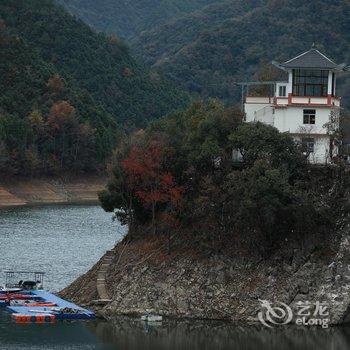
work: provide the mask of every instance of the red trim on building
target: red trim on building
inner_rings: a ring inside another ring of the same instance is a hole
[[[331,95],[327,95],[327,97],[319,96],[295,96],[291,94],[288,94],[288,97],[280,97],[276,96],[274,97],[252,96],[246,96],[249,97],[254,98],[254,97],[258,98],[260,97],[265,99],[268,101],[247,102],[247,97],[244,103],[251,104],[264,104],[269,105],[273,104],[277,108],[282,108],[295,106],[296,107],[308,106],[313,107],[325,107],[327,108],[336,106],[333,100],[338,100],[340,105],[340,98]],[[302,102],[293,102],[293,98],[302,98],[308,101]],[[321,99],[326,103],[311,103],[312,99]],[[284,104],[277,104],[281,100],[289,100]]]
[[[334,107],[333,105],[319,104],[310,103],[300,104],[292,103],[294,104],[279,105],[275,105],[276,108],[296,107],[304,107],[302,106],[309,107],[318,107],[322,108],[323,107],[325,108]]]

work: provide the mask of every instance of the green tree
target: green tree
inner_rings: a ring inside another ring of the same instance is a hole
[[[231,147],[239,150],[243,157],[243,161],[246,166],[251,166],[258,160],[264,160],[269,162],[273,166],[283,166],[291,173],[296,172],[306,164],[306,160],[301,151],[288,133],[281,133],[275,128],[258,122],[256,123],[245,123],[239,126],[229,137]]]
[[[266,254],[281,246],[286,239],[300,245],[313,235],[329,232],[335,224],[331,214],[337,207],[329,189],[321,188],[313,175],[313,168],[307,164],[301,150],[289,134],[279,133],[277,129],[263,124],[244,124],[239,122],[241,113],[227,108],[215,101],[193,103],[188,109],[173,114],[158,121],[131,137],[117,149],[111,169],[112,178],[107,188],[100,196],[103,208],[114,213],[126,223],[132,223],[129,235],[146,233],[148,227],[155,226],[156,217],[170,238],[172,231],[177,233],[178,240],[212,249],[227,249],[241,245],[243,249]],[[168,189],[180,189],[181,205],[177,208],[169,204]],[[231,157],[233,148],[241,150],[243,161],[238,167]],[[333,195],[339,200],[345,194],[340,191],[341,186],[332,186]],[[162,145],[150,151],[150,145]],[[331,183],[328,178],[324,183]],[[163,186],[165,178],[167,186]]]

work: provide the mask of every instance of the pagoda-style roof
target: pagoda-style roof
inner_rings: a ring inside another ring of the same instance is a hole
[[[295,68],[308,69],[313,69],[336,70],[344,70],[347,65],[338,65],[332,60],[327,57],[315,48],[311,48],[311,49],[301,54],[296,57],[285,62],[279,65],[280,68],[291,69]]]

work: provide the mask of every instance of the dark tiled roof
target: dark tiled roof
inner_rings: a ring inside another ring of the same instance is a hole
[[[308,51],[288,61],[284,62],[281,66],[287,68],[307,68],[330,69],[338,69],[339,66],[316,49],[313,48]]]

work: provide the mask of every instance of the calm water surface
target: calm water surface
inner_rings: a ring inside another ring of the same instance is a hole
[[[97,262],[106,250],[112,248],[116,241],[121,238],[125,231],[118,222],[112,222],[111,214],[105,213],[99,206],[49,206],[45,207],[19,208],[0,211],[0,270],[22,270],[43,271],[47,273],[45,287],[52,291],[58,291],[67,285]]]
[[[161,324],[149,326],[136,319],[120,318],[108,323],[103,321],[85,322],[58,322],[53,325],[18,325],[13,323],[7,313],[0,311],[0,349],[13,350],[21,349],[36,350],[62,349],[73,350],[87,349],[154,350],[267,350],[342,350],[350,349],[350,329],[344,328],[305,330],[307,329],[288,328],[273,330],[258,328],[239,327],[220,322],[187,321],[179,322],[168,320]],[[63,288],[81,274],[87,271],[100,257],[105,251],[113,246],[115,242],[121,239],[126,230],[116,222],[112,222],[110,215],[105,213],[97,206],[51,206],[53,207],[20,208],[0,211],[0,269],[20,269],[43,270],[47,272],[46,287],[54,292]]]

